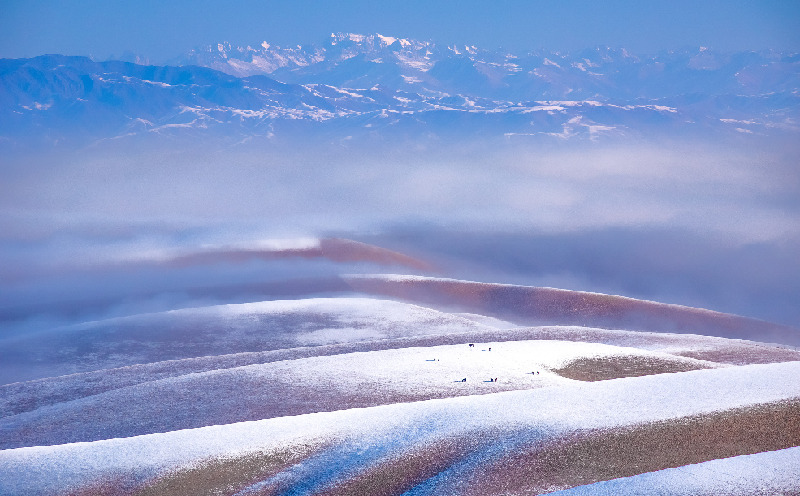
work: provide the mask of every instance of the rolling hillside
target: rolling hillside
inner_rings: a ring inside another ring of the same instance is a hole
[[[0,492],[11,495],[286,494],[542,494],[566,489],[565,494],[591,494],[608,489],[645,492],[664,486],[682,495],[671,474],[693,473],[691,491],[714,491],[718,494],[755,494],[763,484],[788,492],[800,490],[794,460],[800,439],[800,392],[796,379],[800,354],[793,346],[797,330],[728,314],[607,295],[416,276],[343,275],[350,290],[337,296],[218,305],[100,320],[4,340],[2,370],[8,384],[0,386]],[[381,248],[338,241],[333,246],[358,248],[345,258],[374,258]],[[397,254],[378,258],[392,266],[413,260]],[[736,475],[715,465],[743,467]],[[758,463],[775,472],[758,471]]]

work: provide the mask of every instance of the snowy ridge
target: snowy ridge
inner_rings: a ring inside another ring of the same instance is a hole
[[[530,391],[523,391],[313,414],[96,442],[0,451],[0,488],[4,494],[14,495],[32,491],[41,494],[87,482],[89,478],[121,471],[142,479],[162,469],[209,457],[307,443],[332,442],[336,445],[378,444],[392,441],[391,432],[416,431],[424,426],[424,432],[439,437],[465,434],[476,429],[497,429],[508,433],[525,431],[543,436],[579,428],[604,428],[672,418],[800,397],[800,384],[796,381],[800,362],[757,365],[567,385]],[[85,467],[94,467],[101,472],[86,473]],[[340,474],[345,475],[351,467],[338,468]],[[183,446],[180,452],[169,447],[177,445]],[[544,408],[530,408],[531,405],[548,405]]]
[[[3,372],[6,377],[21,380],[176,359],[227,354],[402,337],[443,334],[491,328],[467,319],[420,306],[387,300],[367,298],[307,298],[299,300],[283,300],[221,305],[123,317],[49,330],[5,341],[2,353],[8,363],[16,363],[15,367],[5,366]],[[30,356],[28,350],[39,348],[38,359],[47,358],[47,365],[41,370],[35,361],[19,362],[20,357]],[[82,342],[85,347],[79,352],[75,346]]]
[[[346,353],[337,355],[300,358],[178,375],[41,407],[32,411],[0,418],[0,428],[7,433],[1,447],[93,440],[266,418],[381,404],[557,386],[575,382],[552,372],[580,359],[602,360],[618,359],[661,363],[668,370],[687,370],[722,367],[717,363],[644,350],[592,343],[539,340],[478,343],[476,349],[461,345],[444,345]],[[92,412],[93,422],[87,425],[81,412]]]
[[[699,132],[739,138],[743,133],[758,136],[797,134],[800,62],[795,57],[771,52],[720,54],[704,51],[701,58],[717,60],[712,69],[695,63],[699,54],[692,51],[665,53],[650,57],[632,57],[627,52],[602,49],[575,52],[511,54],[471,46],[441,49],[432,42],[398,39],[390,36],[338,33],[321,45],[280,48],[268,43],[236,48],[225,42],[197,50],[174,62],[177,66],[147,66],[115,61],[95,62],[79,57],[50,56],[2,61],[0,83],[6,90],[0,105],[0,136],[16,141],[33,129],[49,129],[62,139],[92,140],[153,135],[180,136],[196,132],[240,138],[292,138],[312,134],[373,138],[377,137],[447,135],[456,132],[516,140],[606,140],[640,138],[657,133],[672,136],[691,136]],[[85,117],[76,121],[76,107]]]
[[[361,495],[364,481],[413,461],[427,478],[418,479],[413,469],[398,480],[421,494],[469,494],[464,483],[496,470],[522,470],[516,458],[589,435],[602,444],[606,432],[648,428],[654,421],[682,426],[681,419],[701,415],[720,423],[732,415],[757,431],[793,417],[800,394],[798,352],[764,344],[716,337],[561,326],[524,327],[498,319],[481,307],[464,314],[364,295],[382,294],[379,288],[357,288],[359,283],[417,285],[430,283],[437,294],[465,295],[479,304],[485,284],[452,279],[387,274],[343,277],[360,296],[225,304],[108,319],[4,341],[3,353],[11,359],[44,357],[50,369],[37,371],[37,362],[20,365],[3,359],[8,372],[38,373],[42,379],[0,386],[0,494],[57,494],[69,490],[96,492],[110,484],[120,496],[223,464],[248,465],[252,459],[278,460],[273,468],[237,481],[236,489],[219,490],[227,496],[275,489],[301,495],[332,489]],[[410,261],[397,254],[342,240],[256,244],[258,249],[320,250],[345,260],[360,249],[358,259]],[[535,289],[508,285],[488,285],[501,292],[489,296],[496,310],[504,302],[520,307],[514,292]],[[607,308],[614,296],[583,292],[580,298],[596,298]],[[565,321],[578,310],[569,304],[558,315]],[[81,366],[84,373],[45,378]],[[785,448],[780,438],[759,450]],[[731,453],[751,453],[753,448],[744,445]],[[555,290],[558,301],[573,293]],[[254,244],[224,248],[248,251]]]
[[[789,55],[767,52],[720,53],[703,47],[648,55],[632,55],[627,50],[604,47],[590,48],[573,52],[540,50],[517,53],[487,49],[471,45],[440,48],[435,42],[404,39],[376,34],[334,33],[320,44],[280,48],[265,42],[255,47],[234,47],[226,43],[196,49],[175,61],[181,64],[205,65],[239,76],[258,74],[267,74],[284,81],[298,82],[302,76],[330,80],[376,74],[367,87],[376,84],[403,85],[404,81],[396,78],[397,73],[432,89],[443,88],[449,93],[508,95],[521,96],[520,90],[527,85],[537,86],[551,95],[579,95],[588,100],[593,95],[616,98],[624,94],[626,99],[644,96],[655,98],[682,93],[713,91],[727,91],[735,87],[740,95],[754,90],[763,92],[765,79],[783,71],[782,90],[796,84],[791,75],[797,73],[796,61]],[[712,73],[727,74],[725,86],[714,85]],[[351,65],[357,59],[363,70],[355,71]],[[379,71],[368,71],[377,65],[384,67]],[[271,61],[260,66],[255,61]]]
[[[446,308],[454,308],[507,320],[519,324],[535,325],[550,324],[571,324],[621,329],[698,333],[729,338],[747,339],[786,344],[793,346],[800,344],[800,332],[794,328],[709,310],[603,294],[543,287],[532,287],[475,282],[425,276],[387,275],[382,274],[370,275],[344,275],[345,280],[357,291],[386,296]]]
[[[509,341],[539,340],[584,343],[594,343],[672,355],[673,358],[690,357],[717,365],[738,365],[800,360],[798,352],[752,342],[694,335],[607,330],[564,326],[524,328],[470,315],[461,317],[495,326],[495,331],[480,327],[474,330],[459,329],[457,333],[365,341],[351,341],[337,344],[269,351],[249,352],[166,361],[88,372],[0,386],[0,416],[7,416],[102,393],[162,379],[234,368],[318,356],[330,356],[356,352],[391,350],[483,342],[503,343]],[[497,388],[503,384],[498,382],[490,387]],[[527,359],[528,366],[533,364]]]
[[[800,478],[800,447],[715,460],[599,483],[551,493],[554,496],[573,496],[606,495],[633,496],[647,493],[668,496],[675,496],[691,494],[712,494],[722,496],[737,496],[771,494],[794,494],[798,488],[797,482]]]

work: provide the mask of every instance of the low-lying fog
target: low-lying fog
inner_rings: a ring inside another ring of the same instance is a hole
[[[343,291],[328,279],[340,273],[366,271],[416,272],[409,267],[387,267],[364,262],[336,262],[322,257],[230,258],[200,257],[191,263],[171,264],[164,260],[201,251],[220,252],[269,240],[303,243],[330,236],[354,239],[402,252],[433,263],[438,270],[430,275],[596,291],[708,308],[798,326],[800,322],[800,176],[797,145],[750,138],[738,145],[714,146],[694,143],[513,145],[509,143],[438,144],[433,140],[418,146],[296,145],[279,147],[245,144],[230,146],[177,142],[104,143],[83,149],[5,154],[0,172],[0,337],[89,319],[220,302],[243,301]],[[286,280],[306,280],[308,284],[284,285]]]

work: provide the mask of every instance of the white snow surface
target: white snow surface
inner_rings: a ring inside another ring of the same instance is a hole
[[[362,400],[350,406],[367,406],[416,400],[482,394],[556,386],[575,382],[550,372],[576,359],[591,357],[632,356],[654,358],[693,365],[699,368],[720,366],[714,363],[649,351],[597,343],[536,340],[532,341],[511,341],[422,347],[413,347],[294,359],[182,375],[143,383],[52,405],[0,419],[0,430],[6,430],[8,434],[33,430],[41,434],[21,445],[62,443],[66,441],[93,440],[264,418],[346,408],[341,402],[357,394]],[[261,408],[263,417],[244,417],[241,412]],[[91,412],[92,423],[84,422],[87,412]],[[209,405],[197,412],[197,405]]]
[[[536,432],[543,438],[554,433],[583,428],[606,428],[674,418],[800,397],[800,361],[775,364],[742,366],[587,383],[572,383],[534,390],[509,392],[310,414],[94,442],[45,447],[22,448],[0,451],[0,493],[8,495],[42,494],[88,482],[97,477],[117,472],[132,474],[140,478],[151,476],[158,471],[210,457],[328,440],[358,446],[372,446],[397,442],[398,436],[405,438],[412,433],[424,433],[432,439],[490,429]],[[361,463],[356,456],[349,467],[338,467],[344,472]]]
[[[493,317],[479,314],[462,312],[453,314],[481,324],[501,329],[510,329],[522,327],[522,326],[503,320]]]
[[[210,325],[214,322],[224,326],[225,332],[233,337],[217,336],[223,343],[240,334],[258,332],[259,319],[268,316],[287,316],[296,315],[309,321],[314,315],[331,319],[326,325],[310,326],[300,321],[295,327],[279,330],[290,334],[294,343],[303,346],[420,335],[434,335],[485,329],[490,327],[466,318],[416,305],[386,300],[353,297],[355,298],[309,298],[297,300],[280,300],[235,304],[228,304],[182,309],[150,314],[144,314],[92,322],[72,326],[76,329],[88,329],[109,325],[156,325],[166,321],[185,326],[196,326],[201,322]]]
[[[673,496],[696,495],[731,496],[800,494],[800,446],[786,449],[721,459],[622,478],[577,487],[548,494],[562,496],[635,496],[642,495]]]
[[[488,330],[495,328],[462,317],[411,304],[379,299],[342,297],[338,298],[310,298],[299,300],[282,300],[192,308],[94,321],[4,340],[3,346],[34,347],[44,350],[41,355],[52,361],[34,371],[39,374],[15,380],[24,380],[169,360],[320,345]],[[92,347],[92,353],[79,354],[76,341]],[[56,349],[54,343],[66,343],[63,349]]]
[[[5,425],[34,422],[55,412],[83,408],[78,399],[94,396],[90,403],[103,403],[106,414],[113,411],[116,395],[127,395],[126,406],[136,401],[129,395],[163,394],[163,390],[180,387],[179,381],[166,381],[162,379],[184,376],[183,381],[194,381],[195,396],[203,391],[215,398],[218,391],[229,391],[225,381],[246,379],[256,387],[247,394],[252,398],[256,392],[265,397],[270,393],[258,384],[258,374],[245,373],[246,370],[259,370],[266,374],[273,369],[265,368],[246,369],[245,366],[318,356],[396,348],[400,345],[413,348],[452,344],[481,343],[487,348],[497,342],[496,352],[506,348],[505,341],[543,340],[599,343],[620,347],[677,355],[664,358],[681,361],[680,354],[709,353],[711,358],[722,353],[722,363],[696,362],[711,366],[727,363],[740,364],[800,360],[800,354],[752,342],[695,335],[606,330],[569,326],[534,327],[530,328],[506,327],[502,321],[494,328],[464,329],[451,335],[428,335],[372,340],[363,346],[357,342],[328,345],[333,347],[344,346],[343,350],[329,350],[327,345],[320,348],[318,353],[307,347],[275,352],[249,352],[170,361],[52,378],[0,387],[0,414],[15,410],[15,405],[37,404],[38,413],[21,413],[14,419],[0,420]],[[516,389],[521,385],[506,383],[486,384],[469,382],[469,388],[484,388],[483,392]],[[292,386],[293,376],[277,376],[270,383],[284,388]],[[338,380],[321,374],[313,384],[317,389]],[[349,374],[346,383],[349,387],[360,382],[358,374]],[[475,314],[458,314],[458,316],[488,324]],[[451,387],[458,387],[461,394],[476,394],[460,385],[447,384]],[[49,412],[39,409],[60,403]],[[533,365],[529,355],[523,368]],[[418,328],[425,329],[430,325],[420,321]],[[301,363],[306,367],[319,362],[306,361]],[[450,364],[440,363],[440,371],[444,371]],[[499,370],[488,376],[501,378]],[[224,369],[238,369],[226,374]],[[238,418],[229,422],[252,419]],[[524,387],[536,387],[532,382]],[[514,376],[504,373],[505,379]],[[354,339],[358,332],[348,336]],[[481,379],[477,374],[469,376]],[[426,380],[429,386],[434,381]],[[150,383],[146,388],[140,385]]]

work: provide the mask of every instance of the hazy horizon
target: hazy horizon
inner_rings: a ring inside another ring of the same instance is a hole
[[[92,56],[100,60],[130,52],[161,64],[194,48],[227,41],[240,46],[259,45],[262,41],[281,46],[320,43],[333,32],[378,33],[388,36],[433,40],[441,44],[477,45],[488,50],[502,47],[513,52],[539,49],[572,50],[606,45],[646,53],[692,46],[705,46],[725,51],[770,49],[800,51],[800,38],[797,28],[800,17],[800,6],[794,1],[753,2],[748,0],[699,2],[682,1],[637,3],[618,0],[601,4],[583,0],[560,2],[530,2],[514,1],[492,2],[426,2],[415,0],[392,4],[356,0],[323,7],[314,2],[269,2],[237,1],[223,5],[205,0],[198,2],[83,2],[80,8],[55,2],[12,0],[0,5],[4,28],[0,33],[0,57],[27,57],[51,53]]]

